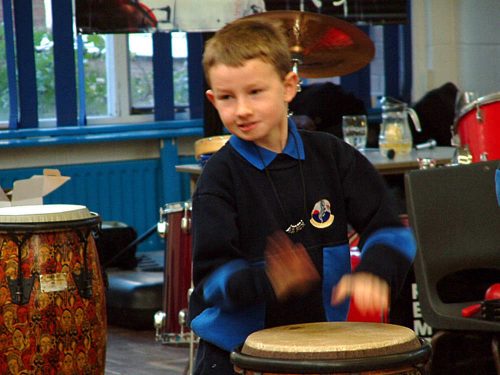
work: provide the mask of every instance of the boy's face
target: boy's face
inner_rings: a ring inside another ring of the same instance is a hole
[[[212,88],[206,92],[207,98],[216,108],[225,126],[229,132],[244,140],[253,142],[261,146],[277,151],[281,151],[284,134],[286,141],[287,121],[287,104],[296,96],[298,79],[297,75],[291,72],[282,80],[272,65],[259,59],[248,60],[242,67],[233,67],[221,64],[216,65],[209,70],[209,76]]]

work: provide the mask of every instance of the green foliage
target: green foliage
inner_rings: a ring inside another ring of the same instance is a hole
[[[108,111],[107,106],[107,89],[105,55],[106,46],[104,37],[100,35],[84,35],[84,59],[86,103],[86,116],[106,115]],[[53,44],[52,35],[44,31],[34,31],[34,39],[38,109],[40,118],[55,118],[55,93]],[[152,69],[145,69],[138,74],[133,76],[132,93],[134,103],[145,106],[152,106],[154,102],[153,85],[153,74]],[[5,57],[5,39],[3,23],[0,28],[0,121],[7,121],[9,114],[9,91],[7,75],[7,65]],[[174,59],[174,96],[175,104],[181,106],[188,106],[188,98],[187,59]],[[75,42],[75,62],[77,61],[76,40]]]
[[[7,121],[9,114],[9,96],[7,74],[7,68],[5,44],[5,37],[3,23],[0,28],[0,121]]]
[[[102,115],[107,114],[105,61],[103,52],[105,48],[105,42],[103,37],[98,35],[92,35],[87,38],[86,46],[93,46],[91,53],[85,47],[84,56],[85,83],[87,115]],[[34,31],[36,77],[39,118],[55,118],[55,113],[54,58],[53,60],[52,36],[42,31]],[[3,25],[1,25],[0,31],[0,121],[4,121],[8,119],[9,109],[9,91],[7,75],[7,63],[5,58],[5,38]],[[76,49],[75,51],[75,62],[76,60]]]

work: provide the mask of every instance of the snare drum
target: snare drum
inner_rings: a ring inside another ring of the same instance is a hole
[[[237,373],[248,375],[264,374],[268,375],[281,374],[379,374],[421,374],[431,355],[430,345],[425,341],[417,338],[413,331],[405,327],[390,324],[361,322],[319,322],[284,326],[261,330],[249,335],[241,349],[231,353],[231,359]]]
[[[0,208],[0,353],[0,373],[59,374],[103,374],[105,367],[106,333],[106,311],[104,286],[94,239],[100,223],[98,215],[89,212],[86,207],[75,205],[38,205]]]
[[[500,92],[482,97],[468,104],[460,110],[456,122],[454,132],[458,132],[461,147],[467,147],[471,153],[473,162],[500,159]]]
[[[189,343],[189,338],[187,325],[188,297],[192,282],[191,216],[191,201],[166,204],[162,209],[162,215],[166,225],[165,235],[166,239],[164,286],[164,293],[163,310],[166,314],[162,329],[161,340],[165,343]]]

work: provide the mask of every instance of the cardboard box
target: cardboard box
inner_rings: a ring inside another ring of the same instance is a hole
[[[61,176],[60,171],[56,169],[43,169],[43,175],[33,175],[30,179],[18,180],[14,182],[12,190],[6,193],[0,185],[0,207],[31,205],[43,205],[43,197],[61,186],[71,178],[69,177]]]

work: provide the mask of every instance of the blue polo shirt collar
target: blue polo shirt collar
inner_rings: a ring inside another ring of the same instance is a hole
[[[266,167],[275,159],[278,154],[274,152],[256,145],[252,142],[243,140],[233,135],[228,139],[232,147],[243,157],[254,166],[262,171]],[[288,136],[287,143],[282,153],[297,159],[305,160],[304,148],[302,140],[295,124],[293,120],[289,118],[288,121]],[[263,166],[262,160],[265,162]],[[259,155],[259,151],[262,158]]]

